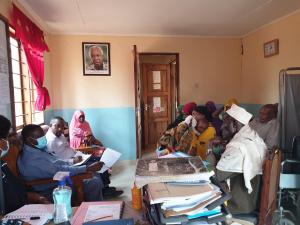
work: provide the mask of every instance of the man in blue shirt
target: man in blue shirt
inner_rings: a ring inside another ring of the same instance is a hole
[[[59,171],[67,171],[74,175],[82,173],[89,171],[94,172],[100,170],[103,165],[103,162],[96,162],[90,165],[86,166],[87,165],[77,166],[69,165],[69,163],[59,159],[55,156],[47,152],[47,141],[43,131],[41,127],[37,125],[30,124],[25,126],[22,130],[22,136],[24,144],[22,152],[17,162],[20,174],[27,181],[46,178],[51,178]],[[103,183],[100,176],[94,175],[94,177],[90,179],[84,180],[84,193],[85,201],[99,201],[103,199],[102,194]],[[36,185],[32,188],[37,192],[41,192],[44,196],[51,196],[52,190],[57,186],[54,184],[47,185]]]

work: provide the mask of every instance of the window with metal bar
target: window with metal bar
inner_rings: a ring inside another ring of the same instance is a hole
[[[37,93],[35,86],[33,83],[27,63],[24,51],[19,40],[14,36],[14,30],[10,27],[10,44],[11,56],[12,72],[13,80],[14,106],[15,126],[17,130],[21,129],[27,124],[44,124],[44,115],[43,111],[37,111],[34,106]]]

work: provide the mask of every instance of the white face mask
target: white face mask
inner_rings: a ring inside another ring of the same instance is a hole
[[[4,157],[8,152],[9,148],[9,142],[7,140],[3,139],[1,139],[1,141],[5,141],[6,143],[6,148],[5,146],[2,150],[0,147],[1,150],[1,153],[0,158]]]

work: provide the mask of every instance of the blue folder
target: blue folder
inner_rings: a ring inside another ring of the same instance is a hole
[[[134,220],[132,219],[120,219],[118,220],[112,220],[102,221],[88,222],[82,224],[84,225],[134,225]]]

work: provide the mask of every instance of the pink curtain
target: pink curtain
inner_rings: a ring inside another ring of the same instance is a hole
[[[48,47],[44,39],[43,31],[41,30],[25,15],[13,4],[12,18],[12,22],[15,29],[16,35],[20,40],[24,50],[31,75],[34,83],[37,89],[37,97],[35,103],[35,108],[40,111],[46,110],[46,107],[50,105],[50,97],[47,89],[43,86],[44,78],[44,51],[49,51]]]

